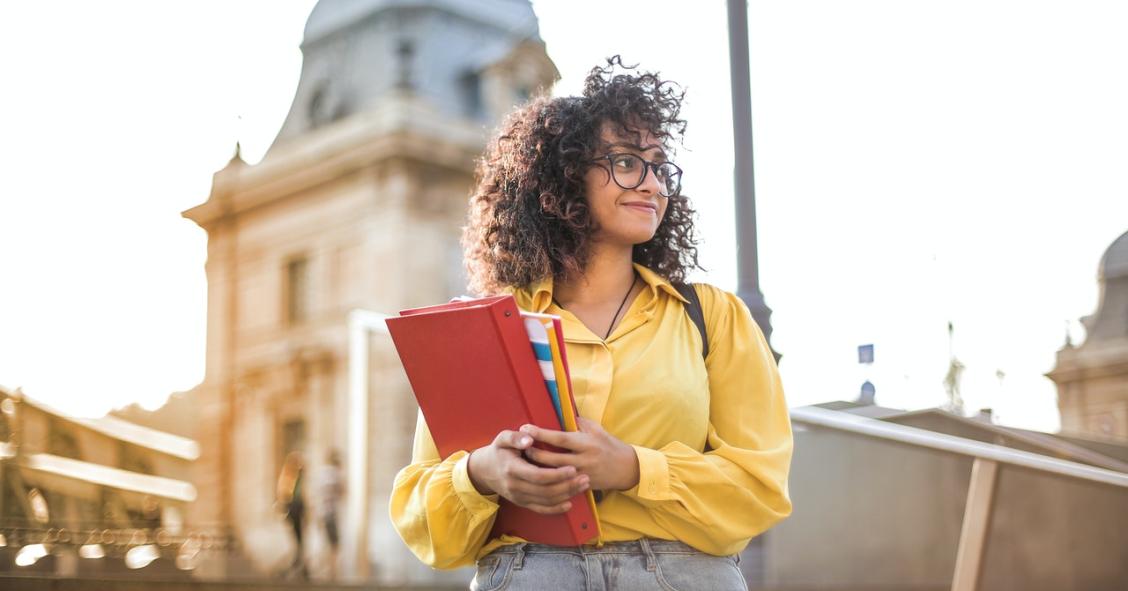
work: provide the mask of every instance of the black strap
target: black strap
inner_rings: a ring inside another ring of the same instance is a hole
[[[675,288],[688,302],[685,307],[687,313],[697,328],[702,339],[702,359],[707,358],[709,349],[708,338],[703,311],[699,297],[693,284],[688,283],[675,284]]]

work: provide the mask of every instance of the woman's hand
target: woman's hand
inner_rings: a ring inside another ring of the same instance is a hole
[[[569,499],[589,488],[589,476],[578,474],[576,467],[569,466],[544,468],[531,464],[521,455],[532,448],[533,439],[527,434],[514,431],[501,431],[491,444],[473,451],[468,459],[468,470],[471,481],[479,492],[485,495],[496,493],[516,504],[544,514],[564,513],[572,507]]]
[[[579,432],[565,432],[539,428],[532,425],[523,425],[520,431],[539,441],[567,450],[569,453],[557,453],[531,447],[525,452],[528,458],[540,464],[561,469],[573,467],[582,475],[589,476],[591,489],[600,490],[628,490],[637,485],[639,480],[639,468],[637,455],[634,448],[608,433],[598,423],[579,417],[578,422]]]

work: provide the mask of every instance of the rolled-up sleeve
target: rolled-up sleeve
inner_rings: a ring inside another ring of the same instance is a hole
[[[706,313],[710,353],[706,360],[710,393],[709,425],[706,450],[693,449],[678,441],[656,449],[634,446],[639,460],[640,484],[624,493],[646,507],[659,525],[674,537],[705,552],[722,555],[738,552],[753,538],[788,516],[792,510],[787,483],[793,444],[789,415],[778,370],[769,346],[743,302],[734,295],[707,285],[698,290]]]
[[[393,525],[410,550],[424,563],[435,568],[453,568],[473,564],[478,551],[487,540],[499,506],[497,495],[482,495],[474,488],[468,473],[469,452],[461,451],[441,460],[426,424],[421,414],[416,425],[412,462],[397,474],[393,487],[389,510]]]

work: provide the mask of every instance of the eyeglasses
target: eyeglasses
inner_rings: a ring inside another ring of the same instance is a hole
[[[672,162],[649,162],[637,155],[626,153],[614,153],[597,158],[593,162],[607,160],[609,164],[612,178],[619,187],[625,190],[631,190],[640,186],[645,181],[647,170],[653,170],[654,176],[658,180],[659,192],[662,196],[669,198],[679,194],[683,170]]]

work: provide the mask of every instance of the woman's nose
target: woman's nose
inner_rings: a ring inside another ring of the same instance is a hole
[[[650,195],[658,193],[660,188],[657,173],[654,169],[654,167],[648,164],[644,164],[644,176],[641,184],[635,189],[638,191]]]

